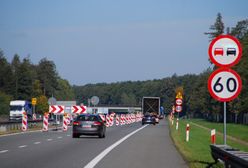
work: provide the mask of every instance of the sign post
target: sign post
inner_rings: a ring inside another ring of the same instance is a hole
[[[208,81],[208,89],[212,97],[219,101],[224,102],[224,124],[223,129],[224,135],[223,137],[224,145],[226,145],[226,102],[230,101],[234,99],[238,96],[241,91],[242,86],[242,82],[240,76],[233,70],[229,67],[236,65],[240,61],[242,54],[242,50],[241,46],[239,42],[235,37],[228,35],[220,35],[211,42],[209,46],[208,52],[210,59],[216,66],[220,67],[211,74]]]
[[[37,103],[37,98],[32,98],[32,102],[33,110],[33,114],[35,114],[35,106]]]

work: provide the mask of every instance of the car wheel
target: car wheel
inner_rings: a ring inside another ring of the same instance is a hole
[[[75,138],[79,138],[79,135],[75,133],[73,133],[72,137]]]
[[[103,138],[104,136],[104,132],[102,131],[99,135],[98,134],[99,138]]]

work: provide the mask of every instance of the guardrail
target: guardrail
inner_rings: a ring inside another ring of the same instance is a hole
[[[17,120],[19,121],[12,121],[0,122],[0,132],[6,132],[20,130],[22,129],[22,120]],[[28,120],[28,128],[42,128],[43,122],[43,120]],[[49,120],[51,124],[52,122],[53,124],[54,120]]]
[[[243,168],[248,167],[248,152],[240,151],[239,149],[235,149],[229,146],[225,145],[210,145],[211,151],[212,156],[216,163],[217,163],[219,158],[221,160],[225,163],[225,167]]]

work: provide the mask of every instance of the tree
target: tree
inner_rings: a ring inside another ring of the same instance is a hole
[[[11,96],[4,93],[5,92],[0,91],[0,110],[1,108],[0,113],[0,115],[9,115],[9,114],[10,108],[9,110],[10,101],[12,98]]]
[[[59,100],[73,100],[75,97],[74,93],[72,89],[72,88],[67,80],[62,79],[58,79],[58,86],[54,96]]]
[[[19,55],[15,54],[13,59],[11,63],[11,66],[13,74],[15,86],[14,91],[15,92],[14,97],[16,100],[18,97],[18,77],[20,73],[19,71],[21,64]]]
[[[53,61],[50,61],[45,58],[40,61],[38,66],[37,69],[38,79],[39,79],[41,83],[41,87],[43,91],[44,95],[48,96],[46,97],[51,97],[54,93],[55,91],[58,87],[58,83],[57,78],[58,80],[58,75],[56,71],[56,67]]]
[[[34,76],[33,71],[29,58],[25,58],[24,57],[23,62],[20,66],[19,71],[20,72],[18,76],[18,91],[17,89],[18,95],[18,99],[26,100],[30,100],[32,95],[33,83]]]
[[[49,111],[48,106],[49,108],[48,101],[48,100],[46,96],[42,95],[37,98],[36,112],[39,114],[44,114],[44,113]]]
[[[4,56],[4,54],[2,50],[0,50],[0,91],[1,91],[7,94],[12,95],[13,93],[13,75],[12,73],[10,64],[9,64]]]
[[[220,12],[219,14],[218,12],[216,20],[213,26],[212,24],[210,27],[211,32],[206,32],[203,34],[209,35],[210,41],[216,37],[224,33],[224,24],[222,20],[222,16]]]

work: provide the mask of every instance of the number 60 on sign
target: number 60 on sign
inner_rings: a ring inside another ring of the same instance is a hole
[[[218,69],[211,74],[208,81],[208,89],[210,92],[211,96],[215,98],[216,100],[224,102],[230,101],[236,98],[239,94],[241,90],[242,86],[242,82],[240,77],[234,70],[227,68],[221,68],[219,69]]]

